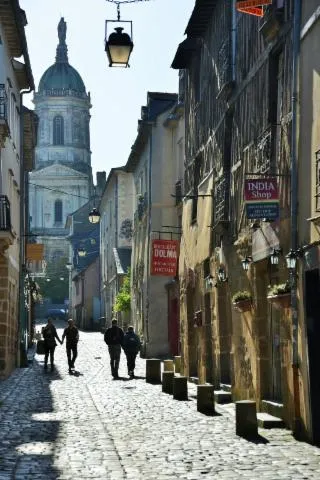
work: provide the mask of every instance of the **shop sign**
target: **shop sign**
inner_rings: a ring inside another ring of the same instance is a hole
[[[272,4],[272,0],[239,0],[237,1],[236,2],[236,9],[241,12],[261,17],[265,14],[264,13],[263,6],[271,5]]]
[[[29,261],[42,261],[44,257],[44,246],[43,244],[33,243],[28,243],[26,246],[26,259]]]
[[[167,240],[153,239],[152,242],[151,267],[151,275],[168,276],[175,276],[177,271],[177,265],[179,250],[179,241],[173,240]]]
[[[244,196],[245,198],[247,218],[252,219],[256,219],[267,218],[271,220],[276,220],[279,216],[279,192],[276,178],[268,178],[251,179],[245,179]]]

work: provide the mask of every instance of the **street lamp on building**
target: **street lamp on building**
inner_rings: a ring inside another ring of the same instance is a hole
[[[77,251],[79,257],[85,257],[87,252],[86,251],[83,247],[79,247]]]
[[[296,268],[297,256],[296,252],[295,251],[291,249],[288,254],[287,254],[285,258],[286,258],[286,262],[287,266],[288,269],[293,270]]]
[[[279,259],[281,252],[282,254],[282,249],[276,249],[274,248],[270,256],[270,261],[272,265],[278,265],[279,263]]]
[[[249,266],[252,261],[252,257],[248,256],[247,256],[241,261],[242,265],[244,271],[248,271],[249,270]]]
[[[226,272],[223,266],[220,266],[217,273],[218,278],[219,282],[223,282],[221,283],[228,281],[228,277],[226,276]]]
[[[90,223],[95,224],[99,223],[101,216],[99,210],[95,207],[93,207],[89,214],[89,216],[88,218]]]

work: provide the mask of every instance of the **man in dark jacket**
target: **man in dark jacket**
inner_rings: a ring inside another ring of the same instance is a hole
[[[62,337],[62,344],[66,336],[66,349],[68,361],[69,369],[69,373],[72,373],[72,369],[74,368],[74,364],[77,357],[77,346],[79,339],[79,334],[78,329],[75,325],[73,320],[69,318],[68,323],[68,327],[65,328]],[[70,357],[72,352],[72,358]]]
[[[49,354],[50,354],[51,371],[55,370],[54,369],[54,351],[57,344],[55,340],[56,338],[60,344],[62,343],[57,334],[56,329],[52,322],[52,320],[50,317],[47,319],[47,323],[42,329],[42,335],[44,339],[44,348],[45,352],[44,363],[44,369],[47,370],[47,366]]]
[[[128,326],[128,330],[124,336],[123,343],[123,348],[126,355],[127,360],[128,374],[132,379],[134,376],[135,363],[136,357],[141,347],[140,338],[136,335],[132,326]]]
[[[108,347],[110,358],[111,372],[114,379],[119,379],[118,372],[119,367],[121,352],[121,348],[123,341],[124,333],[122,329],[117,326],[117,320],[113,319],[112,322],[112,326],[107,329],[104,335],[104,340]]]

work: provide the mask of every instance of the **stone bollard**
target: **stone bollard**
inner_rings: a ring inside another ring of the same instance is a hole
[[[258,430],[256,408],[256,401],[245,400],[241,401],[235,401],[236,423],[236,434],[245,438],[253,438],[258,436]]]
[[[165,360],[164,360],[163,364],[164,366],[163,370],[166,371],[171,371],[169,372],[173,371],[172,372],[174,371],[174,367],[173,360],[169,359]]]
[[[176,373],[180,373],[181,371],[181,356],[174,356],[174,363],[175,371]]]
[[[174,377],[173,380],[173,398],[179,400],[188,400],[188,392],[187,381],[187,377],[183,376],[179,376],[181,377]]]
[[[161,382],[161,361],[158,359],[147,359],[146,362],[146,382],[149,383],[156,384],[160,384]]]
[[[174,393],[173,392],[173,386],[174,372],[172,371],[164,371],[162,375],[162,392],[170,394]]]
[[[198,385],[197,388],[197,410],[202,413],[208,415],[214,415],[215,411],[214,398],[214,389],[213,385]]]

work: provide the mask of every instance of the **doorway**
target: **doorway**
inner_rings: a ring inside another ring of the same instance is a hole
[[[310,399],[311,417],[313,437],[313,442],[318,445],[320,444],[320,411],[319,407],[320,403],[320,378],[319,374],[320,356],[320,323],[319,319],[320,309],[320,283],[319,270],[317,269],[305,272],[305,282],[306,288],[305,292],[306,310],[306,321],[307,337],[308,353],[309,373]]]

